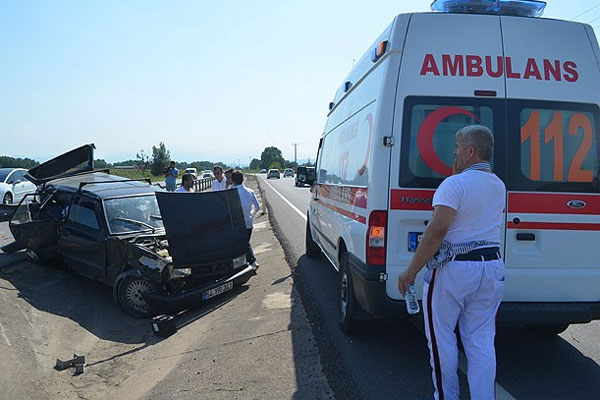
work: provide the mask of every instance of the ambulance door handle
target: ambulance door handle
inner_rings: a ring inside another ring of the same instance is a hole
[[[517,233],[516,238],[517,240],[522,241],[535,241],[535,234],[533,233]]]

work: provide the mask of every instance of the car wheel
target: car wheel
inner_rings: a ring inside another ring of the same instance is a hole
[[[321,250],[317,243],[313,240],[310,227],[309,219],[307,218],[306,232],[305,237],[305,254],[309,257],[317,257],[321,254]]]
[[[345,251],[340,254],[339,283],[339,322],[341,330],[345,333],[354,333],[359,327],[360,321],[356,318],[361,308],[356,299],[351,275],[349,269],[348,255]]]
[[[3,204],[5,205],[12,204],[13,198],[11,193],[8,192],[4,195],[3,200]]]
[[[150,308],[143,296],[144,293],[155,293],[155,286],[149,280],[135,276],[128,276],[121,281],[118,288],[118,297],[120,305],[124,311],[136,317],[144,317],[150,315]]]
[[[561,333],[565,331],[569,326],[569,324],[563,324],[559,325],[537,326],[531,326],[526,329],[530,332],[535,335],[542,336],[553,336]]]

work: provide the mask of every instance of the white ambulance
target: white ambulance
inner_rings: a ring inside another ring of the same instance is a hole
[[[532,326],[542,333],[559,333],[572,323],[585,323],[600,317],[600,234],[599,126],[600,116],[600,50],[591,26],[579,23],[539,18],[545,3],[534,1],[436,1],[432,5],[432,13],[399,14],[355,66],[336,93],[318,149],[317,178],[309,207],[306,236],[307,256],[324,254],[340,273],[340,323],[343,331],[352,331],[359,320],[369,317],[406,316],[405,303],[397,288],[398,275],[406,269],[432,213],[431,202],[435,189],[451,171],[456,130],[468,124],[484,124],[495,133],[495,148],[492,160],[493,171],[505,182],[508,193],[502,253],[507,267],[505,292],[498,316],[498,322]],[[421,299],[422,272],[416,281],[417,295]]]

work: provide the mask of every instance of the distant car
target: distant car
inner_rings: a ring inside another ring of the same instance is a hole
[[[187,168],[186,170],[185,168],[185,173],[188,173],[193,175],[194,179],[197,179],[197,169],[195,168]]]
[[[280,174],[279,170],[275,169],[269,169],[268,173],[267,174],[267,179],[274,178],[280,179]]]
[[[149,316],[164,312],[174,312],[217,296],[243,284],[254,274],[255,268],[246,262],[247,234],[242,207],[236,191],[207,192],[201,196],[174,195],[146,182],[131,180],[93,169],[93,143],[73,150],[28,171],[28,177],[39,186],[37,191],[24,197],[18,205],[0,205],[0,222],[7,221],[16,241],[2,247],[2,251],[9,253],[24,249],[31,260],[38,262],[59,261],[76,273],[112,286],[114,299],[123,310],[135,316]],[[218,231],[204,227],[219,225]],[[195,237],[189,241],[191,231]]]
[[[16,203],[22,199],[26,194],[35,192],[37,186],[25,178],[27,170],[19,168],[0,168],[0,198],[3,204],[11,204]]]
[[[295,180],[295,186],[300,187],[306,185],[304,184],[311,185],[315,182],[315,167],[311,167],[299,166],[297,168]]]
[[[293,169],[289,168],[286,168],[284,171],[284,175],[283,173],[284,178],[287,177],[294,177],[294,173]]]
[[[265,169],[261,169],[260,172],[260,174],[266,174],[267,172],[267,170]]]
[[[210,172],[204,172],[202,176],[203,179],[208,178],[212,178],[213,176],[214,175]]]

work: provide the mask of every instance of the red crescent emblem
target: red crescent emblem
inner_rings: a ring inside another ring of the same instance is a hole
[[[420,127],[417,136],[417,146],[421,157],[427,166],[439,174],[445,176],[450,176],[452,173],[452,168],[444,163],[438,156],[434,149],[433,140],[435,131],[440,122],[452,115],[467,115],[479,122],[478,118],[470,112],[460,107],[443,107],[432,112],[425,118]]]

